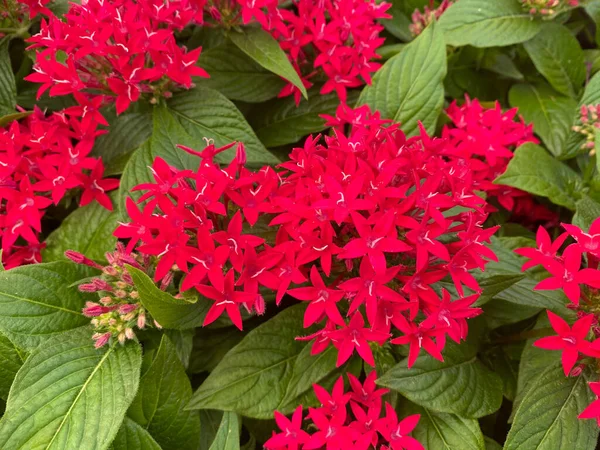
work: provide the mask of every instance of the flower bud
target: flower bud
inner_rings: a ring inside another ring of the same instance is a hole
[[[136,304],[125,304],[118,307],[119,314],[127,314],[134,311],[139,306]]]
[[[137,327],[140,329],[144,329],[146,324],[146,317],[144,312],[141,312],[138,316],[137,323]]]
[[[126,328],[125,331],[125,337],[128,339],[133,339],[135,338],[135,334],[132,328]]]
[[[103,334],[101,334],[95,333],[92,337],[92,338],[95,342],[94,346],[98,349],[102,347],[107,344],[111,336],[111,332],[107,332]]]

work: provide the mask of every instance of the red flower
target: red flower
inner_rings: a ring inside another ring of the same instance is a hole
[[[81,176],[81,180],[84,190],[81,197],[80,206],[85,206],[93,200],[95,200],[105,208],[112,212],[112,203],[106,192],[113,190],[119,187],[119,180],[115,179],[103,179],[104,167],[100,158],[89,175]]]
[[[582,253],[577,244],[572,244],[566,248],[563,254],[564,262],[552,261],[548,263],[547,269],[553,276],[538,283],[534,289],[539,290],[548,290],[563,289],[567,297],[575,304],[579,304],[581,292],[579,285],[584,284],[600,289],[600,271],[595,269],[588,268],[580,270]]]
[[[372,352],[368,343],[370,341],[381,342],[386,340],[390,336],[388,334],[372,330],[368,328],[364,328],[364,320],[360,312],[356,312],[352,317],[348,326],[336,331],[331,332],[330,335],[339,351],[336,365],[339,367],[348,360],[355,350],[356,350],[366,363],[373,366],[375,365]]]
[[[407,435],[412,432],[417,425],[421,415],[412,415],[405,418],[399,422],[395,410],[388,404],[386,404],[386,419],[380,423],[379,431],[389,442],[389,447],[393,450],[425,450],[423,446],[415,439]]]
[[[265,442],[264,447],[267,449],[272,449],[274,450],[284,448],[291,450],[297,450],[302,445],[307,443],[310,437],[308,433],[301,429],[302,423],[302,404],[295,409],[291,420],[290,420],[276,410],[274,413],[275,421],[282,432],[277,434],[273,433],[273,436]]]
[[[310,279],[313,286],[309,287],[299,288],[289,290],[288,294],[297,299],[310,302],[304,316],[304,327],[307,328],[316,322],[321,320],[325,314],[329,320],[342,327],[346,324],[340,313],[336,304],[344,297],[344,291],[328,288],[325,284],[320,276],[316,266],[312,266],[310,274]]]
[[[243,329],[241,314],[239,308],[242,303],[252,301],[253,295],[243,292],[235,291],[234,276],[233,270],[229,270],[226,275],[216,279],[215,286],[205,285],[199,285],[195,286],[198,291],[206,297],[215,301],[209,310],[202,325],[205,326],[215,321],[225,310],[235,326],[241,330]]]
[[[553,328],[558,334],[558,336],[549,336],[537,340],[534,344],[537,347],[549,350],[562,350],[562,363],[565,375],[568,376],[579,357],[580,353],[590,356],[598,356],[598,352],[591,348],[590,343],[586,339],[592,325],[595,319],[593,314],[586,315],[575,322],[572,328],[561,317],[547,310],[548,317]]]
[[[394,253],[410,251],[413,248],[391,235],[392,228],[394,224],[391,216],[387,215],[375,224],[373,228],[369,227],[367,220],[363,218],[360,214],[352,213],[352,218],[360,237],[353,239],[343,248],[343,252],[339,256],[339,258],[355,258],[367,255],[375,272],[381,274],[385,272],[386,268],[386,260],[383,252]]]
[[[578,419],[596,419],[600,425],[600,382],[590,382],[589,385],[590,388],[596,396],[596,400],[594,400],[591,404],[587,406],[583,412],[579,414]]]

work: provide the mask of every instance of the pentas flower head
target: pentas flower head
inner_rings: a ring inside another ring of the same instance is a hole
[[[496,228],[484,229],[486,202],[474,192],[473,178],[446,155],[453,153],[452,140],[430,138],[425,132],[408,140],[395,123],[387,123],[364,107],[354,110],[342,105],[336,118],[329,118],[335,132],[323,140],[308,138],[303,147],[294,149],[288,160],[275,169],[267,166],[255,172],[245,168],[244,146],[237,146],[236,157],[227,165],[216,164],[215,157],[222,150],[210,145],[202,151],[183,149],[201,157],[198,170],[177,170],[158,157],[150,168],[154,181],[134,188],[142,194],[137,204],[130,199],[126,204],[130,220],[119,225],[114,235],[129,240],[126,249],[146,255],[156,267],[155,282],[174,276],[185,290],[195,290],[214,302],[205,324],[226,313],[239,328],[243,326],[240,308],[261,315],[267,306],[266,294],[272,293],[278,305],[285,294],[307,304],[303,325],[321,328],[306,339],[313,340],[312,353],[318,353],[333,344],[338,351],[338,367],[356,353],[369,364],[375,364],[371,347],[388,342],[410,345],[411,366],[422,348],[440,359],[447,335],[457,342],[467,337],[467,321],[481,312],[472,306],[481,289],[470,272],[497,258],[486,245]],[[454,299],[446,290],[440,299],[431,285],[446,277],[456,284],[460,296]],[[476,294],[466,296],[465,288]]]
[[[68,110],[46,116],[37,107],[30,116],[20,121],[14,121],[0,130],[0,228],[2,232],[3,260],[7,268],[28,263],[41,261],[39,235],[42,231],[41,220],[47,208],[58,203],[69,193],[82,188],[81,206],[96,200],[107,209],[112,209],[112,204],[106,193],[118,187],[118,179],[103,179],[102,160],[89,156],[95,139],[101,132],[97,130],[97,122],[91,117],[84,127],[80,113],[74,115]]]
[[[139,294],[131,277],[127,271],[126,264],[147,272],[152,269],[149,263],[149,259],[136,254],[128,253],[122,244],[117,244],[116,250],[106,255],[108,262],[107,266],[102,266],[77,252],[68,251],[64,254],[74,262],[101,270],[101,275],[79,285],[79,291],[90,293],[97,292],[100,298],[98,302],[88,301],[82,312],[87,317],[93,318],[91,322],[94,329],[93,339],[97,348],[110,343],[117,343],[124,344],[127,340],[136,339],[135,330],[142,330],[148,328],[163,328],[151,316],[141,303],[139,298]]]
[[[279,41],[281,47],[287,54],[293,66],[299,74],[304,87],[309,88],[319,79],[326,79],[320,90],[321,95],[336,91],[342,102],[346,102],[347,89],[359,87],[371,81],[371,76],[381,65],[372,61],[380,57],[375,53],[385,40],[378,34],[384,29],[377,20],[392,17],[386,14],[390,4],[373,0],[326,0],[317,2],[313,0],[300,0],[295,3],[295,9],[278,8],[278,1],[270,0],[251,1],[245,0],[237,0],[242,7],[242,15],[244,23],[256,20]],[[290,83],[280,92],[279,97],[293,95],[298,104],[301,98],[301,91]]]
[[[310,408],[306,420],[313,422],[302,427],[302,405],[294,411],[291,420],[275,411],[275,419],[280,431],[274,433],[264,446],[266,450],[307,450],[318,449],[347,450],[352,449],[363,450],[385,448],[396,450],[424,450],[423,446],[409,434],[418,426],[420,415],[412,415],[400,420],[391,405],[386,402],[384,407],[382,396],[388,391],[383,389],[374,390],[376,374],[373,370],[363,384],[353,375],[348,374],[354,393],[344,393],[344,381],[341,376],[335,384],[334,391],[330,396],[322,386],[314,385],[315,392],[322,405],[317,408]],[[369,393],[369,403],[357,401],[354,396],[358,390],[360,399]]]
[[[580,119],[581,125],[575,125],[572,127],[573,131],[582,134],[586,141],[581,145],[581,149],[585,149],[589,150],[591,154],[595,154],[594,147],[595,149],[595,140],[596,132],[600,127],[600,120],[599,116],[600,110],[600,104],[592,104],[588,105],[582,105],[580,109]]]
[[[446,156],[456,161],[456,170],[468,172],[476,189],[486,193],[488,200],[492,200],[513,214],[511,220],[527,225],[533,224],[534,221],[556,223],[558,216],[542,205],[536,203],[530,194],[512,187],[494,184],[494,180],[505,171],[515,149],[526,142],[538,143],[539,141],[534,137],[532,125],[526,125],[522,117],[517,117],[517,108],[503,112],[497,101],[493,108],[484,108],[477,99],[471,100],[467,95],[465,103],[461,106],[455,101],[447,108],[446,113],[452,122],[441,131],[452,143]],[[489,202],[486,210],[491,212],[496,210]]]
[[[174,33],[193,21],[202,20],[202,5],[192,0],[183,0],[165,3],[161,0],[88,0],[80,5],[73,3],[63,20],[51,15],[48,22],[42,21],[40,32],[28,40],[37,51],[34,73],[25,78],[30,81],[43,84],[38,91],[38,97],[48,90],[51,95],[64,95],[84,92],[91,97],[94,112],[97,116],[99,106],[110,100],[116,101],[117,113],[121,113],[143,96],[156,103],[158,98],[171,96],[175,89],[192,87],[192,77],[208,77],[207,73],[196,64],[202,48],[189,51],[177,45]],[[56,60],[57,51],[67,53],[67,61],[61,62]]]
[[[416,8],[412,15],[412,22],[409,28],[414,37],[418,36],[431,22],[440,18],[443,13],[454,3],[450,0],[443,0],[437,8],[434,6],[434,0],[430,0],[429,6],[425,6],[423,12]]]

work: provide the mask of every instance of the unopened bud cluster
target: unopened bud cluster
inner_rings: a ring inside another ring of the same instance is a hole
[[[413,36],[418,36],[434,19],[436,20],[453,4],[453,0],[443,0],[439,7],[433,9],[433,1],[430,6],[425,6],[423,13],[418,9],[415,10],[412,15],[412,23],[409,28]]]
[[[583,105],[580,110],[580,119],[581,125],[573,126],[572,130],[583,135],[586,140],[581,146],[582,149],[586,149],[593,150],[595,146],[595,138],[596,132],[600,127],[600,122],[599,118],[600,112],[600,104],[595,105]]]
[[[102,271],[101,275],[79,285],[79,290],[83,292],[97,292],[100,297],[99,302],[87,302],[83,312],[85,316],[92,318],[91,323],[95,329],[93,337],[97,349],[112,341],[123,344],[127,341],[135,338],[135,329],[141,330],[149,327],[162,328],[151,316],[139,300],[139,294],[132,279],[125,266],[127,264],[145,271],[150,265],[150,260],[135,253],[126,253],[125,249],[121,244],[117,244],[117,248],[114,252],[105,254],[109,265],[102,266],[79,253],[71,251],[66,252],[66,256],[77,263],[93,267]]]
[[[520,0],[523,5],[523,8],[527,10],[532,16],[552,17],[561,12],[570,8],[579,6],[579,0]]]

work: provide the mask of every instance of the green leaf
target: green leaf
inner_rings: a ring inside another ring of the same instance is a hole
[[[210,328],[198,330],[196,339],[194,341],[194,346],[190,360],[190,373],[212,372],[224,356],[228,352],[244,338],[244,334],[234,327],[226,327],[228,328],[214,329]]]
[[[128,410],[127,415],[150,433],[163,450],[196,450],[199,444],[200,428],[200,420],[197,411],[184,411],[183,407],[187,404],[192,394],[192,389],[184,368],[177,355],[176,349],[168,337],[163,335],[158,350],[144,355],[144,369],[140,382],[140,389]]]
[[[99,137],[94,146],[92,154],[96,156],[101,157],[106,168],[106,174],[120,174],[134,151],[141,146],[144,142],[148,140],[152,133],[152,115],[147,112],[145,113],[130,113],[121,115],[113,120],[109,120],[110,128],[110,132]]]
[[[548,367],[560,364],[561,356],[560,352],[546,350],[534,346],[534,342],[540,338],[537,337],[526,340],[519,365],[519,369],[517,379],[517,385],[515,398],[513,402],[513,408],[509,422],[512,422],[515,413],[523,399],[536,380]],[[533,330],[539,330],[551,327],[547,315],[548,314],[540,314],[534,326]]]
[[[0,117],[15,113],[16,99],[16,88],[15,79],[11,64],[9,52],[9,45],[11,40],[11,36],[7,36],[0,40]]]
[[[137,191],[131,191],[134,187],[140,184],[148,182],[155,182],[150,170],[153,160],[149,141],[147,141],[135,151],[127,163],[122,176],[118,193],[119,205],[119,216],[124,218],[128,217],[125,208],[125,201],[128,196],[137,201],[142,196],[143,192]]]
[[[589,197],[584,195],[576,204],[576,212],[572,220],[573,224],[581,228],[584,232],[588,231],[593,221],[600,217],[600,204]]]
[[[302,101],[296,106],[294,99],[290,97],[270,102],[256,107],[252,115],[251,124],[260,140],[268,147],[274,147],[297,142],[308,134],[319,132],[325,129],[325,119],[321,118],[322,114],[334,115],[339,104],[339,99],[335,93],[320,96],[318,88],[310,91],[309,99]],[[354,105],[358,95],[354,92],[348,92],[348,105]]]
[[[162,106],[157,106],[153,113],[153,131],[149,142],[153,159],[159,157],[165,160],[168,164],[181,170],[185,169],[196,170],[200,163],[199,157],[186,152],[178,148],[177,145],[181,144],[192,148],[198,145],[198,141],[187,133],[187,132],[166,107]]]
[[[495,329],[502,326],[519,322],[532,317],[539,313],[543,309],[517,303],[517,304],[499,299],[495,299],[483,306],[483,317],[487,325],[491,329]]]
[[[503,386],[503,391],[504,397],[513,402],[517,389],[518,361],[513,360],[503,347],[497,346],[484,353],[482,357],[489,367],[502,378]]]
[[[26,354],[15,346],[9,339],[2,335],[0,335],[0,399],[5,400],[7,399],[13,381],[18,371],[25,361]]]
[[[513,424],[509,432],[504,448],[508,450],[549,449],[586,449],[595,447],[598,436],[598,428],[594,420],[577,420],[578,414],[596,398],[586,385],[589,380],[587,374],[577,377],[565,377],[560,363],[546,368],[542,374],[535,380],[520,404],[516,412]]]
[[[109,450],[162,450],[160,445],[156,442],[148,432],[148,431],[135,422],[127,417],[126,416]]]
[[[557,23],[549,23],[544,25],[539,33],[532,39],[525,42],[524,46],[537,69],[557,91],[565,95],[573,97],[577,96],[585,80],[586,75],[584,54],[577,40],[566,27]]]
[[[242,114],[231,101],[217,91],[207,88],[197,87],[193,89],[175,94],[167,104],[171,113],[181,124],[187,133],[196,141],[195,148],[199,150],[205,146],[204,138],[213,139],[216,146],[220,147],[235,141],[244,143],[246,149],[248,166],[257,167],[281,162],[273,154],[266,150]],[[232,148],[218,155],[215,161],[222,162],[229,162],[233,159],[236,149]]]
[[[502,446],[492,439],[486,436],[484,436],[485,446],[485,450],[502,450]]]
[[[575,203],[579,197],[579,192],[582,186],[582,181],[579,175],[569,167],[554,158],[538,145],[530,143],[526,143],[517,149],[505,172],[494,181],[495,184],[511,186],[533,194],[549,198],[554,203],[575,211]]]
[[[216,435],[209,450],[240,450],[240,432],[241,424],[238,415],[232,412],[224,412],[222,418],[221,422]]]
[[[525,278],[525,274],[487,274],[485,271],[482,276],[478,278],[479,285],[482,290],[481,296],[477,299],[476,304],[479,305],[486,303],[494,297],[501,293]]]
[[[487,277],[505,276],[522,277],[517,282],[493,295],[494,301],[485,304],[485,317],[492,328],[509,323],[514,323],[536,314],[542,309],[548,309],[564,317],[572,316],[573,312],[567,309],[568,300],[562,291],[558,290],[552,291],[534,291],[533,289],[539,281],[536,270],[520,271],[525,259],[514,253],[515,248],[535,246],[535,242],[524,238],[501,238],[491,237],[491,248],[499,258],[498,262],[491,262],[486,267],[483,279]],[[519,308],[514,307],[519,304]]]
[[[446,48],[440,27],[433,23],[417,38],[405,47],[402,52],[388,60],[373,78],[372,84],[364,88],[359,99],[358,104],[368,104],[372,110],[378,110],[384,118],[392,119],[402,124],[402,129],[409,137],[418,134],[418,121],[422,122],[427,131],[431,133],[435,130],[437,119],[441,112],[444,100],[444,92],[443,81],[447,71],[446,54]]]
[[[290,82],[300,90],[305,98],[307,98],[307,92],[298,74],[290,62],[287,56],[278,43],[268,32],[259,27],[248,27],[239,32],[232,32],[229,36],[231,40],[238,48],[264,68],[282,77]]]
[[[201,430],[199,450],[209,450],[212,443],[218,431],[224,414],[222,411],[212,410],[200,410],[199,412],[201,423]]]
[[[282,78],[267,70],[253,60],[230,41],[203,52],[198,64],[210,74],[210,78],[198,78],[194,80],[196,85],[208,87],[218,91],[230,99],[252,103],[260,103],[275,97],[287,83]]]
[[[92,275],[96,272],[92,269],[69,262],[54,262],[19,267],[0,273],[0,332],[10,339],[15,345],[27,350],[33,349],[50,337],[63,332],[73,330],[89,323],[89,319],[81,313],[86,301],[95,297],[78,292],[77,288],[71,286],[76,282]]]
[[[107,449],[120,428],[126,411],[138,388],[141,362],[141,350],[139,344],[130,341],[127,345],[95,350],[91,340],[91,329],[87,328],[55,337],[34,351],[26,361],[18,373],[8,399],[5,414],[0,423],[0,448],[9,449],[42,448],[50,450],[69,449]]]
[[[186,370],[188,369],[190,361],[191,353],[193,349],[193,341],[196,331],[195,329],[179,330],[168,329],[164,331],[175,347],[176,354]]]
[[[401,418],[409,415],[420,414],[420,418],[417,426],[412,433],[412,436],[420,442],[426,449],[445,450],[454,450],[458,449],[463,450],[481,450],[485,447],[484,438],[477,420],[464,418],[453,414],[435,412],[410,402],[404,402],[401,409]]]
[[[305,342],[296,341],[295,337],[309,333],[302,326],[305,305],[297,305],[286,309],[265,323],[248,333],[241,342],[229,351],[194,394],[188,406],[191,409],[217,409],[236,412],[245,416],[261,419],[272,418],[273,411],[282,406],[287,394],[288,398],[298,395],[302,389],[291,385],[292,381],[300,383],[302,388],[312,389],[311,384],[317,382],[328,374],[328,358],[311,361],[306,357]],[[302,375],[300,370],[306,370],[308,374]],[[308,368],[303,364],[312,364]]]
[[[295,361],[290,382],[288,383],[287,390],[277,410],[284,414],[291,413],[300,403],[296,400],[307,392],[312,391],[313,384],[318,382],[336,369],[337,350],[332,345],[325,350],[317,355],[311,355],[311,345],[306,345],[302,350]]]
[[[454,413],[466,418],[478,418],[493,413],[500,407],[502,400],[502,381],[499,376],[490,370],[477,359],[477,346],[472,339],[459,345],[452,342],[447,343],[443,354],[445,362],[438,361],[428,354],[421,355],[409,370],[406,358],[379,378],[378,384],[395,390],[413,402],[437,412]]]
[[[139,294],[141,303],[150,313],[155,320],[164,328],[171,328],[180,330],[194,328],[201,325],[211,303],[203,299],[196,299],[196,301],[189,301],[189,299],[179,299],[174,297],[168,293],[161,290],[157,287],[150,277],[140,270],[128,265],[127,269],[131,276]]]
[[[42,258],[44,262],[66,260],[64,254],[66,250],[72,250],[80,252],[89,258],[96,261],[104,261],[106,252],[114,250],[117,239],[113,235],[117,220],[117,213],[109,211],[96,202],[93,202],[72,212],[46,239],[46,247],[42,252]]]
[[[406,14],[403,13],[404,9],[402,4],[398,0],[391,2],[391,8],[386,12],[392,17],[389,19],[381,19],[380,21],[387,31],[400,40],[407,42],[413,39],[412,33],[410,31],[409,27],[412,22]]]
[[[529,84],[515,84],[509,92],[509,102],[512,107],[518,107],[520,114],[524,117],[525,121],[533,123],[535,132],[542,140],[553,155],[560,156],[564,152],[567,139],[570,133],[577,104],[572,98],[563,96],[557,93],[546,84],[533,85]]]
[[[8,125],[12,122],[18,120],[19,120],[28,116],[32,113],[28,111],[29,112],[25,112],[17,113],[7,114],[3,116],[0,116],[0,128],[6,127]]]
[[[541,30],[541,22],[532,18],[530,14],[523,8],[520,2],[512,0],[495,0],[491,2],[487,0],[461,0],[448,9],[441,17],[439,23],[443,29],[447,44],[454,46],[471,45],[477,47],[485,47],[506,46],[526,41],[534,37]]]

